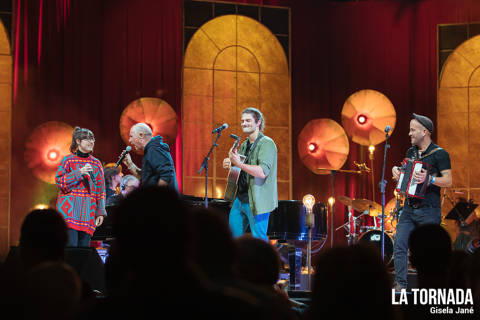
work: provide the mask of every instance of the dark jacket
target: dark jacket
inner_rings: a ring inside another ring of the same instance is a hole
[[[144,156],[142,162],[142,185],[157,185],[158,181],[160,178],[168,183],[168,186],[178,192],[178,185],[176,179],[176,174],[173,161],[168,144],[164,143],[162,136],[155,136],[149,141],[144,150]]]

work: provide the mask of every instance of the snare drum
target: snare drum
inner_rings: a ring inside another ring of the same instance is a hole
[[[358,244],[367,244],[372,245],[379,250],[381,254],[381,241],[382,234],[381,230],[371,230],[362,234],[359,239]],[[385,232],[384,243],[384,260],[387,265],[392,260],[393,254],[393,241],[391,237]]]

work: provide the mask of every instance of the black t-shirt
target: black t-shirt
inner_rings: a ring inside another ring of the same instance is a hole
[[[238,189],[237,196],[242,203],[249,203],[248,192],[247,176],[246,172],[242,170],[239,176],[238,185]],[[248,139],[247,141],[247,145],[245,153],[245,156],[248,156],[248,154],[252,145]],[[248,157],[244,163],[248,164]]]
[[[440,149],[420,160],[421,161],[430,165],[429,174],[438,177],[442,176],[440,171],[451,169],[451,164],[449,155],[447,151],[443,149]],[[409,204],[420,204],[420,206],[426,206],[440,208],[441,204],[440,197],[440,187],[433,185],[428,185],[425,196],[423,200],[422,199],[410,198],[407,200]],[[439,147],[432,142],[430,144],[423,154],[419,153],[417,146],[413,146],[406,152],[406,158],[415,159],[420,156],[428,154]]]

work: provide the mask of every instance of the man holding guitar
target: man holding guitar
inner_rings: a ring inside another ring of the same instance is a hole
[[[428,175],[425,169],[413,173],[413,178],[416,184],[420,184],[424,182],[427,176],[430,176],[425,194],[423,198],[419,198],[407,196],[397,224],[394,246],[395,289],[399,290],[407,287],[407,279],[408,265],[407,256],[410,233],[418,226],[424,224],[440,224],[442,219],[441,212],[440,187],[450,187],[452,183],[451,167],[450,158],[448,152],[434,144],[431,138],[434,126],[432,121],[428,118],[414,113],[410,125],[409,135],[411,140],[412,147],[407,151],[406,158],[418,160],[430,165]],[[393,178],[398,181],[402,172],[399,167],[394,166],[392,169]]]
[[[232,232],[235,237],[242,236],[249,225],[253,236],[268,241],[267,232],[269,216],[272,211],[278,206],[277,185],[277,148],[273,140],[262,133],[265,126],[265,121],[262,113],[257,108],[247,108],[242,111],[241,124],[243,133],[247,135],[247,139],[242,143],[238,151],[233,146],[229,153],[229,157],[224,159],[223,166],[226,170],[234,166],[238,167],[241,171],[238,181],[238,190],[229,215],[229,222]],[[246,156],[243,162],[241,155]]]

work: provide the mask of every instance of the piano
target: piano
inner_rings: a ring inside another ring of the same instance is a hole
[[[279,200],[278,208],[273,211],[270,216],[267,234],[270,239],[282,242],[295,241],[307,241],[308,235],[305,226],[305,209],[301,200]],[[313,213],[315,217],[315,222],[312,234],[312,240],[316,241],[321,240],[325,240],[327,236],[327,206],[323,203],[316,203],[313,208]],[[102,225],[97,228],[91,240],[99,240],[104,241],[112,238],[112,225],[111,218],[114,213],[115,206],[107,206],[106,209],[108,215]],[[230,203],[222,199],[209,198],[209,207],[224,213],[228,216],[230,209]],[[204,207],[204,198],[182,195],[182,199],[188,207]]]
[[[305,228],[305,214],[306,210],[301,200],[279,200],[278,207],[271,214],[269,218],[269,224],[267,234],[269,239],[283,241],[293,240],[298,241],[307,241],[308,234]],[[325,240],[327,235],[327,206],[323,203],[316,203],[313,208],[313,213],[315,217],[315,223],[312,234],[312,240]],[[224,212],[227,217],[230,210],[230,203],[222,199],[209,198],[209,206],[220,212]],[[182,197],[186,204],[191,207],[200,206],[204,206],[204,198],[183,195]]]

